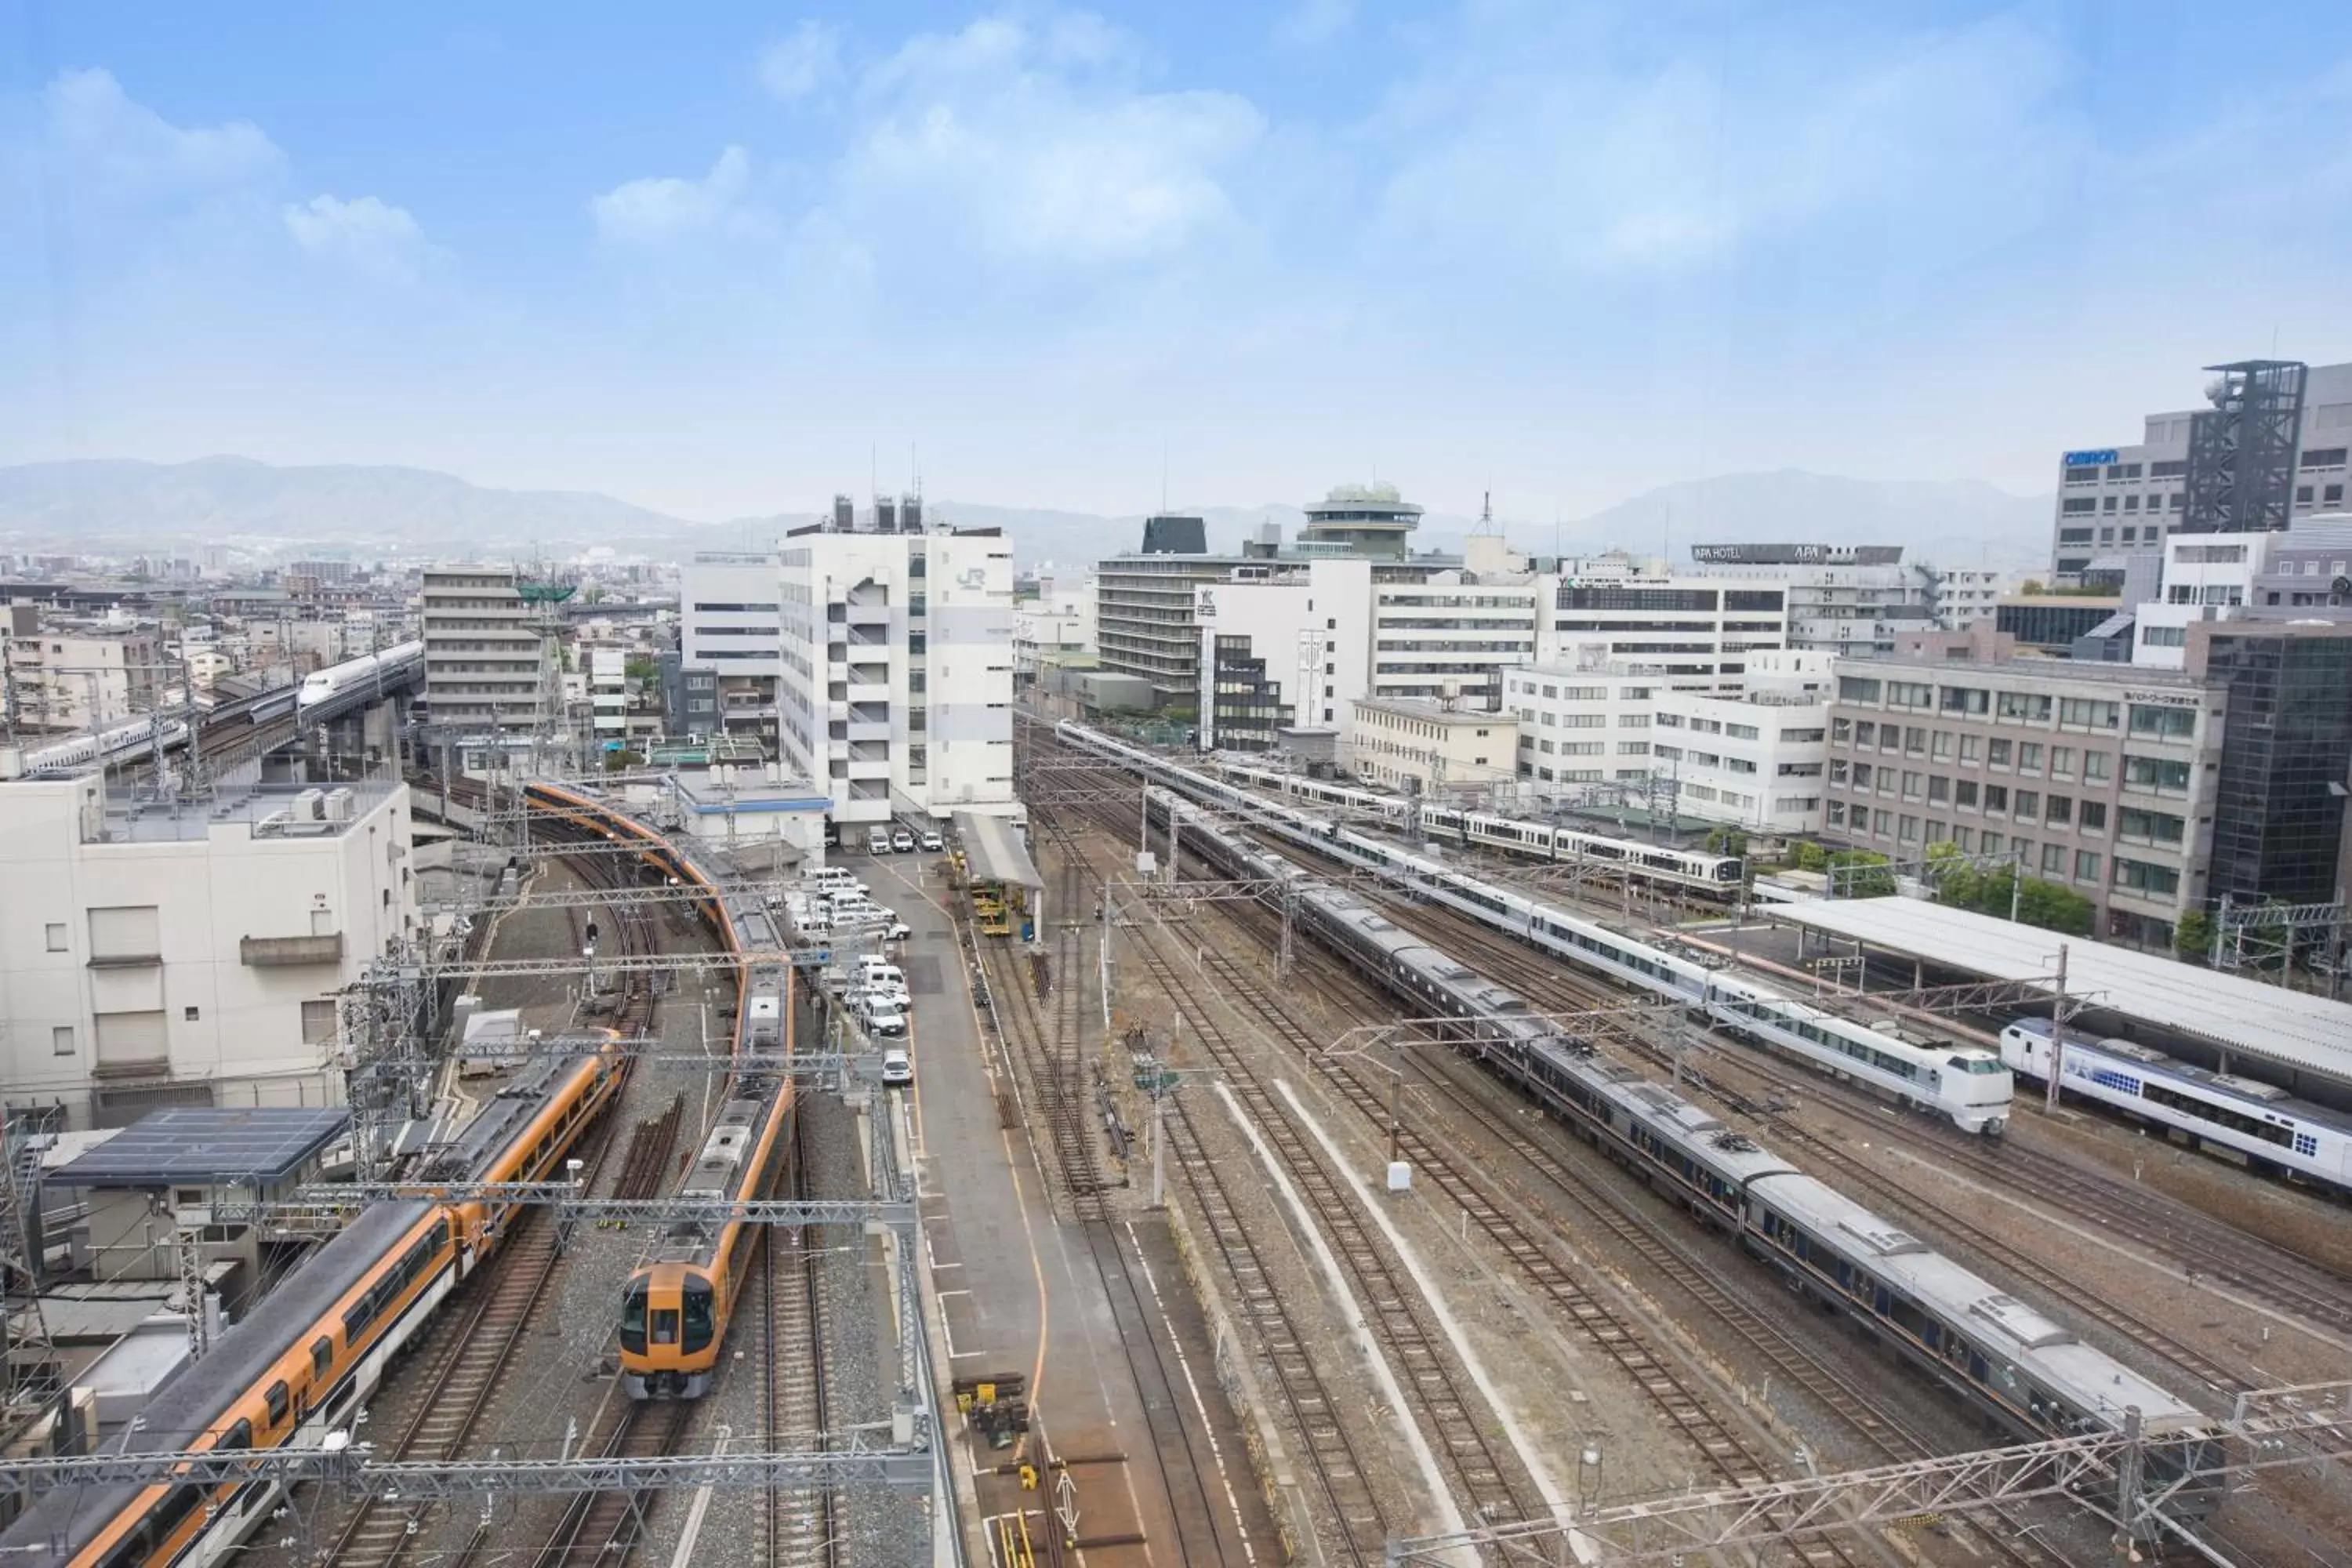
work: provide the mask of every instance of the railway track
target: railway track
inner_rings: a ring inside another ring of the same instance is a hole
[[[520,1341],[536,1317],[562,1257],[561,1237],[551,1215],[527,1207],[490,1267],[492,1278],[474,1281],[472,1300],[462,1319],[445,1321],[434,1334],[421,1398],[386,1455],[392,1459],[446,1459],[455,1457],[478,1423]],[[394,1568],[417,1539],[425,1510],[369,1496],[338,1527],[325,1560],[340,1568]],[[610,1127],[596,1131],[583,1174],[593,1183],[611,1147]]]
[[[1012,994],[1024,1026],[1017,1030],[1046,1121],[1064,1194],[1116,1322],[1119,1344],[1140,1399],[1175,1528],[1181,1562],[1207,1564],[1237,1562],[1210,1480],[1213,1467],[1178,1394],[1180,1378],[1134,1277],[1134,1264],[1122,1244],[1097,1152],[1086,1088],[1083,926],[1066,920],[1055,933],[1051,963],[1033,956],[1027,974],[1004,975],[1014,961],[999,950],[998,977],[988,986],[992,999]],[[1055,896],[1058,909],[1081,909],[1083,864],[1067,835],[1049,821],[1045,826],[1063,852]],[[1060,1531],[1049,1527],[1041,1535],[1049,1561],[1059,1561]]]
[[[583,1493],[572,1496],[554,1528],[531,1558],[531,1568],[621,1568],[641,1536],[656,1491],[647,1489]],[[604,1458],[643,1458],[675,1453],[683,1439],[694,1410],[693,1401],[622,1401],[597,1451]],[[470,1568],[488,1543],[486,1525],[463,1550],[459,1568]]]
[[[1441,1077],[1430,1083],[1553,1184],[1584,1214],[1643,1257],[1654,1277],[1665,1279],[1725,1324],[1796,1386],[1852,1427],[1886,1460],[1926,1458],[1938,1449],[1857,1378],[1832,1369],[1820,1352],[1801,1346],[1742,1299],[1752,1280],[1728,1281],[1634,1208],[1628,1194],[1580,1175],[1487,1105]],[[1609,1353],[1728,1485],[1763,1479],[1768,1465],[1688,1383],[1655,1356],[1619,1313],[1593,1299],[1494,1195],[1414,1128],[1397,1127],[1398,1146],[1571,1322]],[[1337,1056],[1213,943],[1201,943],[1200,960],[1228,999],[1250,999],[1250,1014],[1274,1031],[1376,1127],[1391,1124],[1384,1088],[1355,1056]],[[1970,1533],[1998,1561],[2026,1565],[2055,1563],[2026,1536],[2016,1541]],[[1339,961],[1308,947],[1310,963],[1340,974],[1349,990],[1341,1005],[1363,1011],[1364,982]],[[1824,1538],[1801,1548],[1801,1561],[1853,1563],[1842,1543]],[[1220,912],[1264,937],[1264,917],[1220,906]],[[1184,994],[1162,964],[1158,977],[1171,998]],[[1110,825],[1125,843],[1127,824]]]
[[[762,1407],[769,1451],[806,1450],[824,1446],[828,1423],[828,1394],[820,1295],[819,1255],[805,1226],[766,1226],[761,1241]],[[839,1561],[838,1500],[829,1487],[808,1489],[771,1489],[764,1493],[762,1563],[768,1568],[834,1568]],[[794,1114],[780,1183],[788,1193],[801,1194],[803,1184],[803,1146],[799,1116]]]
[[[1851,1372],[1832,1364],[1822,1352],[1801,1343],[1779,1322],[1749,1305],[1753,1275],[1731,1276],[1696,1255],[1621,1185],[1594,1181],[1445,1071],[1434,1069],[1417,1054],[1411,1059],[1413,1079],[1540,1175],[1589,1222],[1605,1231],[1640,1258],[1649,1278],[1668,1282],[1758,1354],[1791,1386],[1803,1390],[1825,1413],[1846,1423],[1883,1460],[1896,1462],[1928,1458],[1947,1450]],[[1380,1091],[1355,1060],[1324,1051],[1276,1004],[1264,1005],[1269,1018],[1282,1017],[1281,1032],[1310,1065],[1377,1123],[1387,1119]],[[2032,1568],[2060,1563],[2013,1520],[2014,1536],[1968,1531],[1976,1545],[2000,1562]],[[1337,983],[1323,985],[1343,1005],[1357,1005],[1365,982],[1339,960],[1310,949],[1316,969],[1336,973]],[[1238,965],[1213,949],[1203,949],[1230,987],[1253,984]],[[1427,1142],[1410,1128],[1400,1129],[1401,1146],[1408,1152]],[[1440,1176],[1439,1183],[1458,1204],[1463,1201]],[[1465,1204],[1465,1212],[1483,1223],[1481,1213]]]
[[[1609,1044],[1675,1073],[1731,1109],[1761,1122],[1783,1153],[1803,1149],[1813,1174],[1825,1176],[1833,1171],[1847,1181],[1849,1192],[1871,1194],[1885,1206],[1917,1219],[2114,1332],[2126,1343],[2146,1349],[2190,1374],[2223,1399],[2259,1382],[2156,1326],[1964,1216],[1953,1205],[1890,1178],[1770,1108],[1719,1082],[1642,1031],[1623,1029],[1612,1032]],[[1385,911],[1398,922],[1458,946],[1469,937],[1480,941],[1481,964],[1538,1004],[1580,1011],[1618,1003],[1622,998],[1596,983],[1486,936],[1484,928],[1454,912],[1382,897]]]
[[[1391,1262],[1348,1190],[1326,1167],[1303,1132],[1230,1037],[1198,1008],[1184,1013],[1194,1037],[1225,1075],[1226,1083],[1278,1156],[1350,1278],[1369,1327],[1379,1337],[1465,1512],[1496,1522],[1541,1517],[1543,1510],[1528,1483],[1488,1443],[1483,1399],[1466,1392],[1449,1358],[1412,1305],[1418,1291]],[[1149,932],[1139,929],[1131,949],[1171,998],[1185,995],[1188,990]],[[1197,1148],[1197,1132],[1180,1096],[1176,1118]],[[1185,1167],[1212,1163],[1187,1157]]]

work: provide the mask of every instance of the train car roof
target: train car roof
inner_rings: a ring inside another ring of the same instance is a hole
[[[1618,1096],[1654,1124],[1664,1126],[1702,1155],[1709,1166],[1727,1177],[1744,1183],[1764,1176],[1790,1172],[1793,1169],[1784,1159],[1765,1150],[1746,1134],[1733,1129],[1715,1114],[1676,1094],[1668,1087],[1633,1076],[1618,1081]]]
[[[2267,1111],[2352,1135],[2352,1114],[2295,1097],[2274,1085],[2216,1072],[2127,1040],[2084,1036],[2069,1029],[2067,1049],[2089,1048],[2130,1064],[2141,1071],[2159,1073],[2195,1084],[2204,1090],[2228,1098],[2256,1117]],[[2052,1027],[2045,1018],[2019,1019],[2011,1027],[2024,1026],[2046,1039]]]
[[[2081,1408],[2100,1410],[2119,1423],[2126,1407],[2138,1405],[2149,1432],[2201,1425],[2208,1417],[2168,1389],[2117,1362],[2029,1303],[2008,1294],[1904,1229],[1810,1176],[1793,1173],[1772,1179],[1754,1190],[1766,1202],[1960,1329],[1975,1345],[2027,1371]]]
[[[438,1206],[423,1199],[377,1202],[325,1244],[262,1300],[258,1309],[226,1331],[202,1360],[183,1366],[140,1410],[137,1426],[109,1445],[115,1452],[170,1452],[189,1448],[215,1426],[233,1402],[248,1391],[280,1357],[308,1342],[320,1317],[385,1257],[395,1241]],[[89,1542],[143,1487],[128,1483],[92,1487],[61,1487],[44,1495],[0,1535],[0,1547],[42,1552],[52,1537],[67,1542],[66,1558]]]

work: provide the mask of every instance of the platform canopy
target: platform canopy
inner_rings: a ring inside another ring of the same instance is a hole
[[[1002,816],[959,810],[952,815],[956,831],[966,855],[969,877],[973,880],[1043,889],[1043,879],[1014,824]]]
[[[2352,1083],[2352,1005],[2136,951],[1907,897],[1800,901],[1771,907],[1770,919],[1859,942],[1868,948],[1991,979],[2023,982],[2053,975],[2060,942],[2068,947],[2067,994],[2080,1005],[2187,1036],[2240,1057]]]

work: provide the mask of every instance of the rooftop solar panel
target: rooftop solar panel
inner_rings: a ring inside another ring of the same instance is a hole
[[[326,1147],[348,1124],[351,1113],[342,1108],[258,1108],[229,1109],[179,1107],[155,1110],[58,1171],[53,1178],[58,1184],[89,1187],[147,1186],[183,1183],[285,1180]]]

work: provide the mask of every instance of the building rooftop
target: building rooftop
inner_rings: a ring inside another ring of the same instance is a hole
[[[2170,959],[1906,897],[1794,902],[1773,909],[1771,917],[1959,971],[2008,981],[2032,982],[2053,974],[2061,941],[2068,945],[2068,995],[2104,1012],[2183,1035],[2244,1058],[2352,1083],[2352,1005],[2179,963]]]
[[[180,1107],[155,1110],[58,1169],[51,1179],[62,1185],[80,1187],[148,1187],[176,1184],[268,1183],[285,1181],[315,1158],[345,1130],[351,1112],[341,1108],[257,1108],[230,1109]]]
[[[1958,660],[1923,656],[1910,657],[1885,654],[1843,656],[1839,662],[1842,672],[1868,666],[1910,674],[1933,670],[1963,679],[1971,673],[2085,681],[2153,690],[2193,692],[2204,689],[2204,683],[2184,671],[2155,667],[2042,657],[2026,657],[1992,660]]]
[[[1517,723],[1517,715],[1512,711],[1449,707],[1439,701],[1426,699],[1357,699],[1352,704],[1357,710],[1381,712],[1442,725],[1469,725],[1488,726]]]
[[[308,786],[289,784],[224,786],[209,797],[160,801],[110,795],[96,842],[132,844],[204,841],[224,832],[237,839],[273,840],[338,838],[405,786],[393,777]],[[348,813],[340,818],[327,818],[329,794],[350,791]]]

